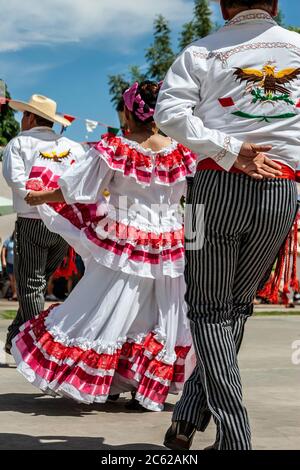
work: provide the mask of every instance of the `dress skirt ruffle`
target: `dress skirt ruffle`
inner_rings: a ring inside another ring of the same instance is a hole
[[[185,372],[185,359],[190,349],[191,339],[184,300],[185,286],[183,277],[172,278],[166,277],[157,280],[130,275],[104,267],[91,258],[87,264],[85,275],[77,285],[68,299],[61,305],[55,305],[24,325],[19,334],[14,340],[12,351],[19,371],[34,385],[46,393],[70,397],[79,402],[88,403],[104,403],[109,395],[132,390],[136,390],[136,398],[144,408],[155,411],[161,411],[169,392],[176,393],[182,389]]]
[[[134,390],[141,405],[150,410],[161,411],[168,393],[181,391],[185,377],[185,365],[192,369],[186,358],[191,346],[191,337],[186,313],[184,272],[184,238],[182,220],[176,216],[180,198],[185,190],[185,176],[192,174],[196,157],[188,150],[176,143],[159,152],[153,152],[125,139],[108,136],[90,150],[80,164],[72,166],[61,177],[44,166],[33,166],[27,186],[28,190],[42,190],[60,187],[66,202],[39,206],[40,216],[50,231],[60,234],[84,260],[86,270],[83,277],[63,304],[52,307],[24,325],[14,340],[12,350],[19,371],[34,385],[49,394],[67,396],[84,403],[104,403],[110,394]],[[125,194],[128,204],[125,216],[122,201]]]

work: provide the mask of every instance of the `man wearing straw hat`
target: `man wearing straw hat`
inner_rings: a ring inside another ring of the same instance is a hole
[[[187,289],[186,298],[197,360],[197,366],[185,386],[181,399],[175,407],[172,425],[165,436],[165,446],[174,449],[190,449],[195,431],[204,431],[212,416],[217,427],[217,437],[212,449],[227,450],[251,450],[251,434],[247,412],[243,401],[241,380],[237,356],[242,342],[245,324],[253,311],[253,302],[258,286],[273,263],[292,226],[297,211],[296,172],[299,161],[300,109],[300,35],[279,26],[274,19],[278,12],[278,0],[220,0],[221,8],[227,24],[219,30],[187,47],[170,68],[160,92],[154,119],[161,130],[198,154],[197,173],[189,188],[187,200],[187,216],[191,215],[193,228],[198,226],[197,208],[205,207],[203,247],[186,249],[186,273]]]
[[[66,253],[67,244],[59,235],[49,231],[40,218],[37,208],[29,206],[24,200],[29,192],[29,180],[35,185],[44,184],[54,184],[60,175],[79,160],[85,153],[81,145],[55,132],[52,128],[55,122],[65,127],[70,125],[69,121],[56,113],[56,102],[44,96],[34,94],[28,102],[12,101],[8,102],[11,108],[23,113],[21,126],[22,130],[18,136],[11,140],[4,151],[3,162],[3,175],[7,183],[12,188],[14,208],[17,213],[17,219],[15,229],[15,269],[19,307],[16,318],[9,327],[5,348],[6,352],[10,354],[11,342],[18,332],[21,325],[41,312],[44,306],[44,294],[47,282],[51,275],[61,263]],[[37,190],[37,185],[31,187]]]

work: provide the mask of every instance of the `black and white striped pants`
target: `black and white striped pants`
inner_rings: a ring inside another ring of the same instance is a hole
[[[7,343],[11,344],[12,339],[18,334],[20,326],[24,323],[40,313],[44,307],[44,294],[50,277],[63,260],[67,251],[68,245],[59,235],[48,230],[42,220],[18,217],[15,225],[14,264],[14,273],[15,271],[19,308],[16,317],[8,329]]]
[[[197,365],[190,379],[186,382],[182,396],[174,409],[173,420],[184,420],[192,423],[203,432],[212,414],[217,427],[217,444],[219,449],[251,449],[251,439],[250,428],[246,410],[243,404],[241,380],[237,358],[237,354],[242,341],[245,323],[253,310],[253,301],[259,284],[265,273],[271,266],[294,221],[297,208],[297,195],[295,182],[283,179],[257,181],[245,175],[208,170],[196,173],[193,183],[189,185],[187,203],[195,226],[196,204],[203,204],[205,213],[204,236],[204,247],[196,251],[186,250],[186,277],[187,289],[186,298],[194,345],[197,357]]]

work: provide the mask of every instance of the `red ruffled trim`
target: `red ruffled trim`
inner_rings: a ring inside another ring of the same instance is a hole
[[[183,228],[175,231],[169,232],[163,232],[159,234],[151,232],[146,232],[139,229],[133,226],[129,226],[119,222],[111,220],[110,219],[103,229],[109,235],[111,234],[116,237],[120,240],[124,240],[131,241],[140,246],[150,246],[155,249],[167,246],[176,246],[179,242],[184,243],[184,232]]]
[[[288,304],[288,295],[291,289],[295,292],[299,292],[299,280],[297,276],[297,259],[298,237],[298,229],[300,214],[298,214],[292,228],[286,240],[279,251],[273,272],[263,288],[257,293],[258,296],[266,299],[273,304],[278,304],[280,295],[281,293],[281,298],[284,304]],[[283,280],[283,288],[280,293],[280,288]]]
[[[183,227],[178,230],[158,234],[151,232],[146,232],[132,226],[128,226],[119,222],[110,220],[104,215],[97,215],[98,204],[82,204],[78,203],[70,205],[62,203],[52,203],[48,204],[61,216],[68,220],[79,230],[83,229],[88,239],[101,248],[114,254],[120,256],[125,253],[129,261],[140,262],[151,264],[158,264],[162,261],[169,261],[173,262],[184,257],[184,231]],[[57,181],[59,177],[55,175],[48,169],[44,167],[34,167],[31,172],[30,177],[26,185],[27,189],[35,190],[35,191],[51,189],[58,187]],[[106,238],[103,233],[100,238],[96,231],[97,225],[104,221],[101,225],[102,231],[108,233]],[[161,250],[157,253],[148,252],[146,248]],[[116,240],[109,238],[113,234]]]
[[[23,330],[16,339],[16,346],[24,362],[34,371],[36,375],[45,380],[51,389],[59,392],[62,384],[70,384],[80,392],[94,397],[101,396],[107,397],[113,378],[114,372],[138,382],[137,391],[142,400],[149,401],[161,407],[166,399],[171,383],[183,383],[184,375],[184,361],[190,348],[177,346],[175,350],[177,358],[174,364],[166,364],[157,357],[164,347],[157,339],[155,333],[149,333],[142,344],[127,342],[112,354],[98,353],[92,349],[84,350],[77,346],[66,346],[56,341],[46,329],[45,321],[55,304],[47,310],[43,312],[36,318],[26,323]],[[80,364],[87,366],[84,370]],[[93,368],[94,374],[89,372]]]
[[[127,176],[133,176],[137,180],[135,181],[149,185],[153,176],[159,182],[165,184],[172,184],[192,174],[194,170],[196,160],[196,156],[189,149],[178,143],[176,147],[167,154],[156,154],[155,159],[151,156],[144,153],[131,146],[118,137],[107,134],[94,148],[98,151],[100,155],[107,163],[109,167],[115,170],[121,171]]]
[[[152,264],[155,265],[169,261],[172,263],[183,258],[184,256],[184,247],[183,242],[177,240],[177,244],[173,246],[167,247],[156,245],[156,246],[160,251],[156,253],[149,252],[142,247],[144,246],[137,246],[135,242],[125,240],[115,241],[108,238],[100,239],[92,227],[85,228],[85,233],[88,239],[92,241],[97,246],[118,256],[125,255],[129,261]]]

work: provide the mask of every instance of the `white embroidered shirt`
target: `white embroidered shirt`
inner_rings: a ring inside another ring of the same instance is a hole
[[[208,157],[213,159],[227,171],[231,168],[239,152],[242,143],[246,141],[258,144],[269,144],[273,146],[269,154],[272,159],[285,163],[294,169],[298,166],[300,151],[300,35],[279,26],[268,13],[262,10],[249,10],[238,14],[226,25],[216,32],[189,45],[175,61],[166,75],[158,100],[155,115],[155,120],[161,130],[174,139],[185,145],[198,154],[199,161]]]

